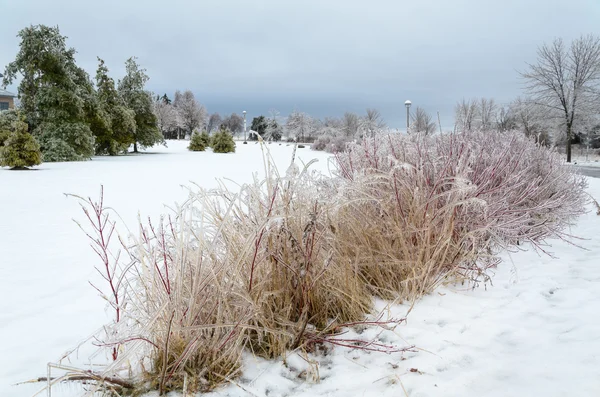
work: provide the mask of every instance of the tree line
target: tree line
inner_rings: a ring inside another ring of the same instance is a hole
[[[236,113],[222,116],[217,112],[210,114],[190,90],[176,91],[173,98],[153,94],[146,89],[149,77],[134,56],[126,60],[126,74],[116,82],[110,75],[107,64],[99,57],[96,75],[92,78],[75,63],[75,49],[69,47],[57,27],[35,25],[21,30],[18,35],[21,41],[15,59],[6,67],[2,84],[4,88],[20,78],[19,90],[20,110],[0,113],[0,148],[5,154],[0,157],[2,164],[40,163],[42,156],[44,161],[70,161],[87,159],[94,155],[115,155],[127,152],[132,145],[134,151],[160,143],[167,139],[180,139],[192,136],[195,131],[205,131],[209,135],[222,129],[236,135],[244,131],[245,118]],[[520,74],[525,84],[524,96],[502,106],[490,98],[463,99],[455,105],[455,131],[518,129],[541,143],[567,143],[567,162],[571,159],[571,143],[585,141],[600,144],[598,137],[600,130],[600,38],[590,35],[574,40],[568,47],[560,38],[539,47],[537,63],[527,65],[527,69]],[[362,115],[347,111],[342,117],[315,118],[296,109],[283,119],[276,110],[253,118],[246,138],[278,141],[284,136],[289,140],[316,143],[316,148],[335,150],[343,147],[345,142],[372,136],[388,127],[377,109],[369,109]],[[410,114],[410,132],[434,133],[440,127],[439,122],[420,106]],[[20,151],[27,160],[18,159]]]
[[[104,61],[98,57],[98,67],[93,80],[75,61],[76,50],[67,46],[66,37],[61,35],[58,27],[35,25],[23,29],[17,34],[21,41],[15,59],[6,67],[2,84],[6,87],[20,77],[18,89],[20,102],[18,113],[27,126],[27,131],[39,145],[44,161],[72,161],[88,159],[95,154],[107,154],[114,155],[127,151],[132,144],[134,152],[140,148],[152,146],[163,141],[153,109],[151,96],[145,87],[149,77],[133,56],[125,62],[126,74],[117,83],[109,74],[109,70]]]

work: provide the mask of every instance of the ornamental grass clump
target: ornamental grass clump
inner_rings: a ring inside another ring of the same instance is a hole
[[[381,136],[365,140],[362,145],[350,144],[348,151],[336,155],[338,175],[347,182],[339,184],[339,190],[343,223],[338,224],[339,244],[360,270],[361,275],[374,293],[386,297],[392,297],[399,293],[403,298],[414,298],[428,292],[448,278],[455,278],[477,282],[488,280],[487,271],[498,263],[497,253],[504,249],[514,249],[526,242],[544,251],[544,241],[550,237],[569,238],[564,229],[583,213],[586,200],[584,179],[563,163],[557,154],[518,133],[473,132],[430,136],[420,134]]]
[[[82,205],[92,229],[86,232],[101,260],[97,269],[107,285],[94,285],[107,301],[114,314],[114,321],[105,327],[102,335],[95,336],[97,343],[106,348],[110,362],[101,372],[83,373],[105,390],[116,387],[114,381],[135,393],[156,390],[162,395],[172,390],[202,392],[235,378],[241,369],[241,354],[245,348],[260,356],[277,357],[297,348],[307,349],[317,343],[343,343],[343,339],[337,338],[343,325],[362,323],[371,308],[372,299],[358,272],[338,250],[334,232],[338,206],[327,183],[318,175],[309,171],[310,164],[301,169],[293,162],[285,175],[280,175],[269,157],[265,155],[265,178],[232,190],[223,184],[217,189],[190,189],[189,199],[168,217],[164,217],[157,223],[139,224],[139,234],[128,243],[116,235],[116,227],[102,201],[84,200]],[[380,351],[387,351],[388,346],[379,346]],[[388,326],[390,321],[377,321]]]
[[[255,354],[267,357],[280,356],[330,332],[344,322],[362,321],[371,307],[371,297],[355,271],[336,250],[332,226],[337,204],[318,181],[320,177],[309,171],[310,164],[301,169],[293,163],[285,175],[280,175],[269,160],[265,164],[266,179],[244,185],[236,195],[222,186],[220,190],[211,192],[214,198],[211,202],[212,208],[201,206],[203,212],[215,217],[212,223],[220,225],[223,241],[223,251],[229,259],[230,266],[238,269],[240,290],[252,304],[253,309],[246,335],[247,346]]]
[[[104,336],[94,336],[98,344],[106,348],[111,362],[92,377],[89,372],[84,372],[104,390],[111,388],[104,379],[123,379],[129,387],[125,392],[134,393],[156,390],[162,395],[171,390],[198,392],[208,391],[239,373],[244,341],[244,328],[252,314],[250,302],[239,291],[238,275],[224,253],[218,226],[205,221],[205,217],[197,212],[191,201],[179,207],[171,217],[162,218],[158,224],[139,224],[139,235],[128,243],[116,235],[116,227],[103,203],[102,194],[99,203],[88,199],[82,206],[91,226],[91,232],[86,232],[102,264],[96,268],[107,285],[93,285],[108,302],[114,316],[112,323],[104,327]]]

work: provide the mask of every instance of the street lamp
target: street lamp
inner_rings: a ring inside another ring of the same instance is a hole
[[[410,100],[406,100],[405,103],[407,115],[406,118],[407,134],[409,129],[410,123],[410,113],[409,109],[410,109],[412,103]]]
[[[247,144],[246,135],[246,113],[247,113],[244,109],[243,113],[244,119],[244,142],[242,143]]]

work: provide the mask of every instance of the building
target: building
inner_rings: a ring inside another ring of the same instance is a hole
[[[16,95],[8,91],[1,89],[0,90],[0,111],[4,110],[13,109],[14,107],[14,99]]]

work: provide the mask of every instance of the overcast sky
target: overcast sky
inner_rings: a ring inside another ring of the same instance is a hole
[[[148,89],[171,96],[176,89],[191,89],[210,112],[231,113],[247,110],[250,117],[276,109],[285,115],[295,108],[318,117],[342,115],[345,110],[363,113],[368,106],[379,109],[391,127],[402,127],[405,123],[404,101],[408,99],[432,113],[440,111],[443,126],[453,126],[453,105],[463,97],[493,97],[500,103],[509,101],[521,93],[517,71],[534,60],[537,47],[558,37],[568,40],[587,33],[600,34],[600,0],[236,0],[113,0],[99,1],[77,0],[0,0],[0,69],[13,60],[19,44],[16,33],[29,24],[57,25],[77,52],[77,63],[94,76],[97,55],[105,60],[115,80],[123,76],[125,59],[135,54],[150,76]]]

